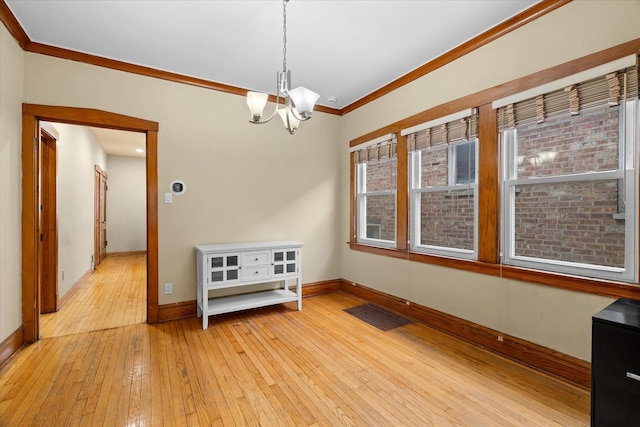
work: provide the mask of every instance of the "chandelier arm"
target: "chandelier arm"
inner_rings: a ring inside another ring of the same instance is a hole
[[[291,124],[289,114],[285,114],[286,122],[286,129],[289,133],[290,135],[294,135],[295,130],[293,129]]]
[[[302,116],[298,113],[296,109],[294,109],[296,108],[292,109],[292,113],[296,118],[297,119],[301,121],[306,121],[312,118],[310,117],[312,116]]]

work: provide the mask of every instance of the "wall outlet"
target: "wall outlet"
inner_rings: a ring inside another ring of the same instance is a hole
[[[172,287],[173,287],[172,283],[165,283],[165,287],[164,292],[166,294],[172,294]]]

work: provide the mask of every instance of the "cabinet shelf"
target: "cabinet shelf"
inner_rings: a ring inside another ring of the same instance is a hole
[[[266,291],[245,294],[235,295],[217,298],[212,298],[208,300],[207,314],[214,315],[250,309],[294,301],[298,301],[298,295],[292,291],[281,289],[276,290]]]

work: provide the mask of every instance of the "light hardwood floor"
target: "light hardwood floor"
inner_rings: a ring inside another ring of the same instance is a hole
[[[41,338],[45,338],[113,328],[146,322],[146,254],[119,255],[115,254],[107,257],[99,267],[78,285],[78,289],[73,294],[67,303],[56,313],[42,315],[40,320],[40,332]]]
[[[319,426],[587,426],[589,421],[589,393],[419,324],[414,323],[385,333],[347,314],[342,310],[364,302],[348,294],[334,293],[305,299],[300,313],[290,304],[213,317],[207,330],[202,330],[200,319],[193,318],[153,325],[139,324],[43,339],[23,349],[0,370],[0,426],[207,426],[212,425]]]

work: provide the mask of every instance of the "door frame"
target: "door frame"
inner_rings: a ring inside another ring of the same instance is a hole
[[[38,146],[41,151],[40,156],[40,195],[39,203],[40,207],[39,214],[40,234],[39,241],[39,298],[41,314],[56,312],[58,308],[58,239],[57,216],[57,143],[59,139],[59,135],[55,128],[48,122],[40,122],[40,141]]]
[[[93,266],[95,271],[106,257],[106,248],[103,256],[102,249],[103,234],[102,229],[102,215],[105,214],[106,208],[106,189],[107,185],[105,183],[105,188],[104,201],[102,197],[102,181],[108,179],[108,175],[107,171],[102,170],[99,165],[94,165],[94,251]]]
[[[40,121],[57,122],[85,126],[99,127],[145,133],[146,139],[146,194],[147,250],[147,323],[158,323],[158,198],[157,147],[158,123],[129,116],[93,109],[32,104],[24,103],[22,107],[22,286],[22,313],[24,342],[31,343],[39,339],[40,308],[38,271],[40,267],[38,258],[39,240],[38,220],[39,212],[39,196],[38,179],[40,172],[39,151]]]

